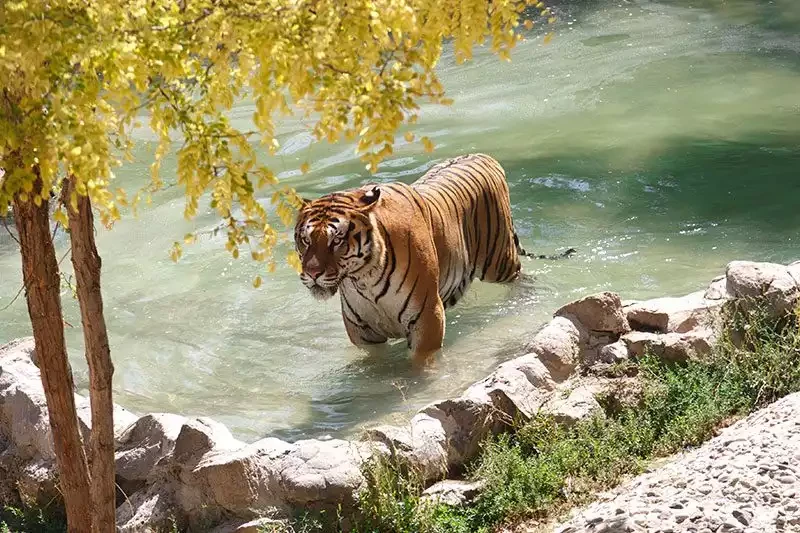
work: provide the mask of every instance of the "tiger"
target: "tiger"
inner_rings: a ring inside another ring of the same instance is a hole
[[[521,272],[520,256],[529,255],[521,245],[512,221],[509,190],[504,169],[497,160],[486,154],[476,153],[451,158],[433,166],[414,183],[371,183],[311,200],[303,199],[294,230],[295,246],[301,261],[300,280],[316,299],[327,300],[339,292],[342,318],[350,343],[359,346],[381,344],[390,339],[405,338],[416,362],[424,362],[442,348],[445,329],[445,309],[452,307],[464,296],[474,279],[494,283],[508,283],[517,279]]]

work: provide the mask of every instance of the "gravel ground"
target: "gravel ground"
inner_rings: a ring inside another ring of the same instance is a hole
[[[786,397],[723,430],[721,434],[695,450],[678,456],[667,464],[635,478],[603,496],[601,500],[577,512],[570,520],[554,529],[559,533],[596,532],[694,532],[698,533],[727,532],[757,533],[766,532],[800,532],[800,392]]]

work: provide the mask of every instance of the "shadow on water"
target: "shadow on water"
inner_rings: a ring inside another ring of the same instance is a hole
[[[637,216],[637,224],[645,230],[664,226],[666,222],[691,220],[736,226],[746,225],[770,238],[778,235],[788,237],[795,235],[800,225],[800,178],[800,135],[776,135],[766,132],[737,140],[699,139],[676,137],[663,142],[658,151],[638,160],[620,165],[617,150],[587,154],[567,153],[532,159],[505,160],[516,211],[535,209],[543,211],[558,211],[567,201],[574,202],[576,190],[587,203],[602,201],[607,224],[619,224]],[[518,187],[539,186],[538,195],[520,194]],[[550,177],[529,179],[529,175]]]

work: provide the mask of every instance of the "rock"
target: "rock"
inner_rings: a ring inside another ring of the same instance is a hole
[[[207,452],[234,450],[244,447],[244,443],[233,438],[227,427],[207,417],[187,420],[182,426],[174,443],[174,460],[187,465],[199,461]]]
[[[163,458],[172,454],[175,447],[175,442],[183,425],[188,420],[184,417],[166,413],[147,414],[140,418],[119,437],[120,444],[115,454],[117,482],[125,493],[130,494],[139,488],[143,486],[156,464]]]
[[[126,409],[116,404],[113,404],[113,419],[116,447],[120,444],[119,438],[130,426],[136,422],[137,416]],[[91,427],[91,410],[90,399],[76,394],[75,397],[76,409],[82,436],[85,441],[89,439]]]
[[[630,331],[630,327],[622,308],[622,303],[618,294],[611,292],[602,292],[597,294],[591,295],[565,305],[555,312],[555,316],[573,318],[588,330],[607,332],[617,335]]]
[[[30,358],[24,354],[6,352],[0,360],[0,437],[14,447],[21,458],[34,459],[55,460],[55,454],[50,433],[49,421],[44,392],[41,383],[38,368],[34,366]]]
[[[504,415],[505,422],[511,424],[517,420],[527,421],[541,406],[548,391],[554,388],[555,384],[543,363],[535,356],[526,357],[525,362],[513,361],[500,365],[495,371],[486,378],[468,388],[461,397],[482,404],[490,404],[496,413]]]
[[[588,387],[580,386],[570,392],[566,398],[562,398],[557,395],[550,400],[543,408],[543,410],[553,416],[556,422],[569,426],[603,412],[601,407]]]
[[[628,347],[622,339],[618,341],[604,346],[599,351],[599,358],[602,362],[610,364],[618,363],[627,360],[629,356]]]
[[[729,263],[726,270],[727,290],[737,298],[755,298],[762,299],[770,305],[772,313],[777,316],[792,311],[800,298],[800,284],[796,278],[796,268],[793,264],[790,268],[779,264],[742,261],[734,261]]]
[[[421,473],[425,480],[440,478],[447,472],[449,462],[448,447],[448,437],[442,421],[424,412],[419,412],[410,421],[413,447],[409,454],[414,465]]]
[[[254,519],[256,510],[275,509],[287,512],[292,508],[327,508],[331,510],[352,505],[355,494],[363,483],[362,466],[377,452],[388,453],[387,447],[371,442],[356,443],[340,440],[304,440],[291,444],[272,437],[231,449],[232,442],[212,424],[191,420],[181,425],[173,454],[161,459],[149,476],[146,487],[134,493],[129,504],[123,503],[118,509],[118,524],[122,531],[139,531],[143,524],[163,523],[165,509],[191,529],[207,530],[212,526],[236,520],[238,524]],[[204,452],[210,443],[211,449]]]
[[[441,422],[419,412],[412,420],[409,428],[401,428],[396,426],[386,425],[376,427],[366,430],[362,439],[366,441],[377,443],[386,447],[392,460],[404,462],[419,472],[425,480],[440,478],[446,471],[447,467],[446,436]]]
[[[557,382],[567,379],[574,371],[579,361],[581,333],[573,322],[563,317],[556,317],[537,333],[531,342],[527,347],[530,355],[538,358],[548,370],[552,379]]]
[[[38,368],[32,362],[33,345],[28,338],[8,343],[0,347],[0,493],[8,503],[22,502],[43,504],[58,497],[55,481],[55,453],[51,436],[45,397]]]
[[[725,300],[706,300],[704,291],[699,291],[682,297],[669,297],[653,299],[635,304],[626,308],[627,318],[630,325],[634,330],[666,333],[675,332],[684,333],[696,328],[714,324]]]
[[[166,413],[148,414],[139,419],[120,437],[121,445],[115,454],[117,483],[125,494],[131,494],[139,490],[147,484],[170,477],[175,472],[192,468],[211,452],[217,453],[244,448],[245,444],[233,438],[225,426],[207,418],[190,419],[177,415]]]
[[[242,523],[236,521],[216,527],[211,533],[259,533],[291,531],[286,521],[271,518],[261,517]]]
[[[735,296],[729,292],[727,286],[727,280],[724,274],[713,279],[704,293],[703,297],[708,300],[729,300]]]
[[[536,354],[528,354],[516,358],[501,364],[499,368],[512,368],[522,373],[532,385],[538,389],[549,390],[554,390],[556,385],[549,370]]]
[[[633,331],[624,335],[620,338],[620,342],[624,343],[630,356],[638,358],[643,356],[648,350],[658,355],[663,352],[663,335],[655,333],[647,332]]]
[[[353,493],[360,487],[364,480],[360,467],[373,456],[375,448],[370,447],[370,443],[361,443],[338,440],[319,441],[314,439],[295,442],[295,449],[282,458],[280,472],[282,488],[286,491],[285,497],[286,501],[295,505],[303,505],[323,501],[351,504]]]
[[[473,481],[449,480],[443,480],[432,485],[424,491],[421,498],[424,501],[452,506],[462,506],[471,503],[478,495],[485,485],[485,482],[481,480]]]
[[[698,358],[710,353],[717,339],[717,334],[715,330],[708,328],[695,330],[685,333],[676,333],[660,334],[635,331],[622,336],[621,341],[625,343],[631,356],[640,357],[649,352],[658,357],[668,361],[684,361],[691,358]]]
[[[35,342],[33,337],[24,337],[22,338],[14,339],[0,346],[0,360],[7,357],[18,357],[29,358],[32,363],[38,367],[38,364],[35,349]]]
[[[362,440],[369,441],[379,442],[383,444],[387,447],[391,454],[396,455],[406,454],[414,449],[414,444],[412,434],[410,429],[389,425],[388,424],[366,429]]]
[[[179,512],[175,507],[175,503],[172,497],[173,487],[160,482],[139,491],[131,495],[117,507],[116,515],[117,533],[158,533],[177,530],[184,524],[179,520]]]
[[[22,465],[11,478],[16,478],[16,484],[17,496],[20,502],[32,506],[39,506],[51,504],[53,496],[58,494],[55,466],[53,461],[39,460],[33,460]]]
[[[463,465],[476,455],[484,438],[491,434],[495,433],[509,422],[502,413],[498,413],[491,404],[483,402],[470,398],[463,397],[458,399],[449,399],[433,403],[424,408],[420,412],[440,422],[445,435],[444,448],[447,458],[447,467],[451,468]]]

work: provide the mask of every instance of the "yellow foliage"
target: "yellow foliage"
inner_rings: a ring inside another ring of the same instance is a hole
[[[0,1],[0,93],[0,167],[6,172],[0,183],[0,214],[4,213],[15,195],[26,202],[32,194],[34,181],[40,177],[44,186],[32,202],[44,202],[66,174],[73,177],[77,194],[89,196],[106,227],[120,217],[119,206],[130,206],[134,213],[142,196],[149,205],[152,194],[162,187],[161,163],[178,139],[176,179],[185,191],[185,217],[196,216],[202,195],[210,192],[211,206],[225,222],[228,249],[236,258],[240,245],[249,244],[252,257],[273,268],[272,248],[278,241],[277,225],[259,200],[270,198],[281,225],[290,226],[301,200],[290,187],[279,187],[273,171],[260,162],[253,145],[259,142],[274,154],[280,145],[276,137],[276,120],[296,112],[308,118],[314,138],[334,142],[342,138],[356,141],[364,166],[374,173],[382,159],[392,154],[395,132],[402,126],[417,123],[420,101],[451,105],[435,70],[445,40],[450,42],[458,62],[471,59],[473,46],[486,43],[499,58],[508,59],[532,10],[552,19],[550,12],[539,0],[251,0],[242,3],[216,0],[121,0],[117,2],[34,1]],[[158,140],[149,180],[131,195],[113,185],[113,168],[132,160],[132,129],[144,114]],[[232,125],[226,113],[243,96],[253,98],[255,131],[241,131]],[[181,243],[175,242],[169,254],[176,262],[182,254]],[[434,150],[431,139],[421,139],[427,152]],[[290,254],[289,263],[297,269],[299,259]],[[307,173],[311,167],[304,162],[299,169]],[[415,138],[411,131],[404,136],[409,143]],[[195,237],[186,235],[183,242],[192,243]]]

